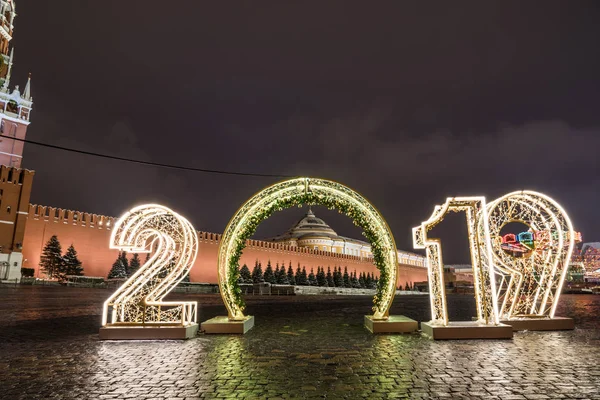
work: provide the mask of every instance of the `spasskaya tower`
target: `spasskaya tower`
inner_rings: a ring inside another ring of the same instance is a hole
[[[12,167],[20,168],[22,163],[24,143],[10,138],[24,139],[30,122],[30,115],[33,104],[31,93],[31,75],[22,91],[17,84],[11,90],[10,83],[14,58],[14,48],[11,44],[14,30],[14,22],[16,15],[15,0],[0,0],[0,134],[4,136],[0,138],[0,164]]]

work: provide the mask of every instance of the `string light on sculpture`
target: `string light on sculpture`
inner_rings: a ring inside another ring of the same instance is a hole
[[[428,270],[432,324],[443,326],[448,326],[449,322],[446,300],[446,293],[444,279],[444,267],[440,239],[429,238],[428,232],[442,222],[447,212],[459,212],[464,211],[466,215],[471,258],[473,269],[475,295],[477,307],[477,319],[480,324],[498,324],[498,318],[495,277],[490,264],[491,256],[491,242],[487,225],[487,214],[479,212],[486,209],[486,201],[484,197],[456,197],[447,199],[443,205],[437,205],[429,219],[423,222],[420,226],[413,228],[413,244],[415,249],[426,249],[426,254]]]
[[[556,201],[540,193],[528,191],[510,193],[486,205],[485,197],[464,197],[448,198],[444,205],[436,206],[431,217],[413,230],[414,247],[425,249],[427,254],[432,321],[421,325],[433,338],[440,327],[449,327],[447,311],[443,261],[440,239],[428,238],[428,232],[443,220],[444,216],[451,211],[466,211],[468,232],[472,263],[478,324],[493,325],[502,328],[507,325],[499,324],[500,320],[515,330],[527,329],[538,330],[561,329],[573,329],[572,319],[554,317],[563,283],[565,279],[575,240],[580,239],[580,233],[574,232],[571,222],[566,213]],[[508,224],[516,221],[528,227],[524,232],[501,234],[501,230]],[[474,329],[471,338],[488,337],[484,329],[477,333]],[[548,323],[538,318],[553,320]],[[443,338],[452,338],[450,333]],[[461,326],[468,327],[467,321]],[[459,335],[454,337],[467,338]]]
[[[487,206],[490,234],[494,239],[492,243],[494,269],[500,278],[498,298],[500,316],[505,319],[535,317],[546,317],[553,318],[571,257],[575,241],[582,236],[573,230],[572,223],[563,208],[555,201],[549,197],[540,193],[531,191],[521,191],[507,194],[493,201]],[[518,222],[527,226],[529,230],[516,234],[509,233],[501,236],[501,231],[508,223]]]
[[[196,323],[197,315],[197,302],[163,301],[164,297],[186,276],[194,263],[198,250],[198,239],[193,226],[183,217],[166,207],[152,204],[133,208],[118,220],[113,227],[109,247],[122,251],[141,253],[150,253],[149,259],[104,303],[102,322],[103,327],[132,326],[189,326]]]
[[[221,295],[228,311],[228,320],[232,323],[236,321],[245,321],[248,317],[243,314],[244,304],[238,284],[238,264],[247,240],[252,236],[259,224],[275,212],[295,206],[310,205],[321,205],[338,211],[351,218],[355,225],[359,226],[371,244],[374,261],[380,273],[380,277],[374,301],[372,320],[388,320],[389,312],[395,293],[397,274],[397,251],[393,236],[387,224],[378,211],[363,197],[346,186],[329,180],[310,178],[295,178],[278,183],[266,188],[248,200],[234,215],[227,226],[221,239],[218,256],[218,277]],[[203,326],[209,327],[208,320]],[[416,330],[417,323],[413,321]]]

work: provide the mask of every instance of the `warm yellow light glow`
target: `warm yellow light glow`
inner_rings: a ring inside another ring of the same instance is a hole
[[[338,209],[353,219],[356,224],[358,219],[374,237],[372,247],[381,254],[380,267],[381,276],[387,279],[375,295],[374,319],[386,319],[395,294],[397,274],[397,251],[393,236],[387,224],[380,214],[366,199],[346,186],[328,180],[309,178],[297,178],[278,183],[266,188],[247,201],[232,218],[225,230],[220,243],[218,259],[218,270],[220,290],[224,302],[228,310],[229,318],[233,320],[244,320],[244,314],[237,282],[232,277],[236,270],[238,260],[234,259],[245,245],[245,241],[260,222],[274,211],[304,203],[319,204]]]
[[[133,208],[116,222],[111,234],[110,248],[122,251],[141,253],[150,253],[149,259],[104,303],[102,325],[106,326],[122,324],[131,325],[189,325],[195,323],[197,318],[197,302],[166,302],[162,299],[184,278],[194,263],[198,250],[198,241],[196,232],[193,227],[187,220],[168,208],[158,205],[150,204]]]
[[[559,298],[567,272],[573,249],[576,236],[569,217],[561,206],[548,196],[532,191],[520,191],[510,193],[495,200],[487,206],[491,237],[495,239],[492,243],[494,268],[500,277],[500,286],[497,294],[500,307],[500,316],[507,319],[533,316],[554,317]],[[528,226],[536,238],[532,251],[521,257],[516,257],[506,252],[501,248],[500,231],[507,223],[520,222]]]
[[[566,275],[577,235],[567,214],[559,204],[548,196],[532,191],[520,191],[507,194],[487,204],[484,197],[468,197],[448,198],[444,205],[436,206],[431,217],[413,230],[414,248],[426,249],[428,267],[432,321],[444,325],[448,323],[441,244],[439,240],[428,238],[427,232],[443,220],[444,215],[450,211],[466,211],[474,279],[475,294],[480,322],[497,323],[499,318],[554,317],[559,298]],[[528,243],[527,251],[517,256],[504,250],[502,246],[501,229],[512,222],[519,222],[529,227],[528,235],[535,238],[534,243]],[[496,275],[499,279],[496,285]]]
[[[444,277],[444,268],[440,239],[428,238],[428,232],[443,220],[445,215],[450,211],[455,212],[465,211],[467,222],[471,257],[473,269],[475,296],[476,300],[478,322],[485,324],[498,324],[498,311],[495,278],[491,264],[492,255],[487,214],[480,211],[486,209],[486,202],[485,197],[456,197],[448,198],[444,204],[435,206],[434,210],[430,218],[417,227],[413,228],[413,244],[415,249],[426,249],[432,322],[444,326],[448,325],[448,316]]]

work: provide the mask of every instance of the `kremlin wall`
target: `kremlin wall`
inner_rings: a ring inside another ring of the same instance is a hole
[[[23,240],[23,267],[36,269],[35,276],[41,278],[44,274],[38,270],[41,252],[48,239],[56,234],[64,249],[70,245],[74,245],[83,264],[85,276],[106,277],[118,254],[118,250],[111,250],[108,246],[112,227],[116,218],[93,214],[35,205],[29,205],[26,225]],[[318,266],[326,267],[347,267],[349,271],[366,272],[379,274],[371,258],[330,252],[307,247],[292,246],[271,241],[248,240],[239,264],[246,264],[252,270],[256,260],[260,261],[264,268],[269,260],[274,268],[277,263],[287,265],[291,262],[294,269],[300,264],[309,270]],[[190,281],[195,282],[217,283],[217,257],[220,234],[205,232],[198,232],[199,242],[199,250],[197,259],[190,273]],[[416,254],[400,251],[398,285],[409,283],[427,281],[427,272],[423,257]]]

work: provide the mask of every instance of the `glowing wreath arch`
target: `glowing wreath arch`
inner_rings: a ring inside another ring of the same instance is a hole
[[[218,276],[221,295],[227,308],[230,320],[244,320],[244,304],[238,284],[238,263],[246,243],[261,222],[269,217],[273,212],[304,204],[313,204],[325,206],[331,209],[335,209],[351,218],[356,225],[363,229],[364,234],[370,242],[375,263],[380,272],[380,277],[374,301],[374,319],[387,319],[395,293],[397,273],[397,250],[393,236],[386,222],[379,213],[365,198],[346,186],[329,180],[310,178],[297,178],[278,183],[264,189],[248,200],[231,219],[221,239],[218,257]]]

